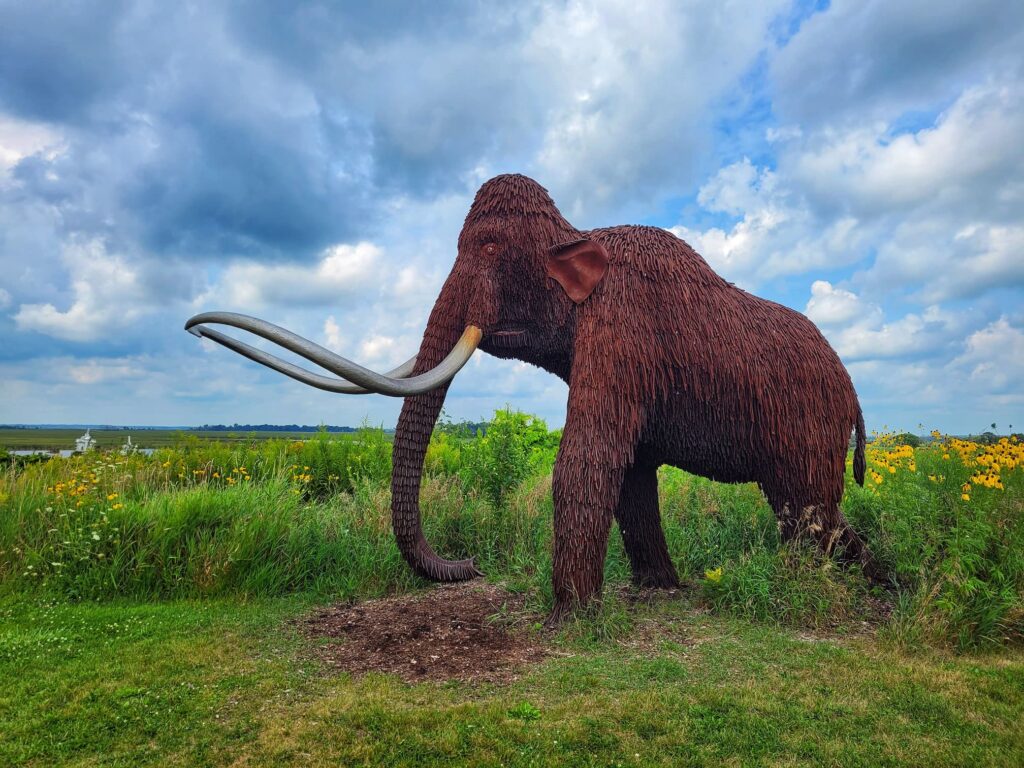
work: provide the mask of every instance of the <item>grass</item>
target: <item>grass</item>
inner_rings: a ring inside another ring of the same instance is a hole
[[[412,576],[395,548],[389,522],[390,442],[378,429],[351,436],[212,442],[188,437],[149,456],[102,453],[32,464],[12,463],[0,476],[0,765],[144,764],[663,765],[1020,765],[1024,758],[1024,467],[1024,447],[1010,441],[993,446],[948,439],[914,450],[880,441],[870,449],[867,487],[848,482],[843,509],[893,578],[883,590],[801,546],[782,545],[773,516],[755,485],[720,485],[667,467],[660,471],[661,509],[670,553],[686,586],[680,598],[651,606],[629,605],[618,596],[630,573],[618,532],[612,531],[606,565],[606,599],[600,610],[571,624],[557,641],[559,653],[510,686],[403,684],[390,677],[326,676],[289,622],[314,604],[416,590],[427,585]],[[489,577],[526,596],[539,616],[551,606],[551,466],[559,436],[530,416],[500,412],[486,434],[475,436],[444,423],[429,445],[421,503],[427,540],[448,557],[474,554]]]
[[[280,598],[28,605],[20,600],[0,607],[0,763],[7,765],[500,765],[945,765],[1013,766],[1024,760],[1024,734],[1018,726],[1024,707],[1024,651],[959,655],[929,651],[908,655],[868,637],[823,637],[701,611],[685,599],[630,609],[630,627],[608,638],[569,632],[558,641],[559,654],[507,687],[455,683],[407,685],[387,676],[327,675],[317,666],[288,621],[310,608],[308,596]],[[640,630],[649,640],[638,648],[632,641]]]
[[[272,439],[282,440],[300,440],[313,438],[316,433],[305,432],[256,431],[233,432],[229,431],[180,430],[168,429],[117,429],[113,430],[91,429],[90,434],[96,441],[96,446],[101,449],[120,448],[130,435],[133,444],[141,448],[162,448],[174,446],[189,438],[211,442],[243,442]],[[73,450],[76,439],[83,434],[83,429],[0,428],[0,449],[19,450]],[[348,433],[339,433],[337,437],[342,438]]]
[[[33,593],[73,600],[223,596],[271,596],[299,592],[348,598],[405,590],[417,584],[399,556],[389,529],[390,441],[381,431],[366,429],[353,437],[213,443],[191,439],[147,457],[97,453],[10,469],[0,477],[0,592]],[[1009,441],[990,447],[954,440],[919,449],[874,447],[869,454],[869,483],[862,489],[849,478],[844,511],[893,578],[887,592],[872,591],[856,571],[845,570],[807,548],[781,544],[774,517],[756,486],[719,484],[663,467],[659,484],[666,539],[680,575],[699,586],[704,601],[716,611],[795,626],[824,627],[870,618],[880,599],[896,606],[886,631],[908,646],[925,644],[963,649],[1011,644],[1024,636],[1024,448]],[[480,437],[438,432],[428,450],[422,502],[426,535],[437,551],[452,557],[475,555],[484,571],[531,595],[541,609],[550,606],[551,468],[558,437],[530,416],[505,413]],[[628,581],[629,571],[618,534],[612,531],[605,576],[610,585]]]

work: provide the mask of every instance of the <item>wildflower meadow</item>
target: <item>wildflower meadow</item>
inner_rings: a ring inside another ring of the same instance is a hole
[[[312,605],[348,603],[427,588],[402,562],[389,527],[391,440],[383,430],[366,427],[353,434],[218,443],[186,437],[149,455],[99,451],[41,462],[8,461],[0,479],[0,672],[8,682],[0,696],[0,761],[40,765],[87,760],[99,746],[119,764],[231,762],[282,764],[315,762],[459,763],[459,755],[489,753],[496,763],[529,764],[528,753],[553,763],[570,747],[612,760],[625,752],[667,759],[680,744],[703,744],[708,758],[745,751],[756,763],[803,755],[842,765],[846,754],[890,764],[958,764],[970,742],[980,764],[997,764],[1022,749],[1018,718],[1023,705],[1020,649],[1024,631],[1024,444],[1012,437],[977,441],[937,434],[915,448],[893,435],[874,435],[863,488],[848,477],[843,509],[889,575],[880,585],[800,544],[782,545],[774,516],[755,484],[723,485],[663,466],[659,500],[668,546],[684,585],[677,595],[658,598],[629,589],[629,565],[616,530],[611,533],[603,603],[553,638],[554,658],[509,687],[410,687],[385,676],[325,678],[304,640],[287,628]],[[427,450],[421,501],[427,540],[448,557],[474,555],[488,579],[524,599],[536,623],[551,606],[551,472],[561,434],[527,414],[499,410],[483,431],[442,421]],[[928,711],[920,732],[910,735],[898,724]],[[662,696],[651,699],[642,680],[657,680]]]

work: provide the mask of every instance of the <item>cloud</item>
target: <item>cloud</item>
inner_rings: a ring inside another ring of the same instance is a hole
[[[326,248],[316,264],[309,267],[290,264],[270,265],[248,262],[233,264],[226,269],[214,293],[222,293],[230,306],[253,307],[269,304],[314,306],[333,304],[340,300],[369,292],[375,272],[383,255],[381,249],[372,243],[362,242],[354,245],[340,244]]]
[[[864,255],[865,232],[852,217],[842,216],[829,220],[820,220],[798,194],[784,185],[778,172],[754,167],[748,158],[720,169],[700,190],[696,199],[706,210],[742,216],[729,230],[713,226],[703,231],[680,224],[668,229],[690,243],[719,273],[745,287],[753,288],[768,279],[853,263]]]
[[[925,0],[890,2],[883,0],[833,0],[827,9],[810,17],[771,61],[772,103],[784,119],[806,125],[857,123],[900,115],[911,110],[927,110],[957,97],[964,89],[995,73],[1012,78],[1020,77],[1021,53],[1024,48],[1024,6],[999,0],[978,0],[967,7],[957,2]]]
[[[83,5],[67,5],[45,1],[24,5],[13,3],[0,6],[0,25],[5,31],[5,43],[0,49],[0,101],[7,109],[34,120],[51,121],[84,116],[95,102],[137,72],[129,63],[125,45],[131,38],[126,34],[132,14],[125,14],[124,3],[113,3],[93,8]],[[143,39],[148,45],[156,35],[146,35]]]
[[[906,359],[932,355],[945,343],[954,338],[951,320],[937,307],[932,306],[920,314],[910,313],[893,322],[877,324],[873,319],[834,331],[829,335],[843,360],[853,361],[895,358]]]
[[[61,140],[60,134],[49,125],[21,120],[0,114],[0,172],[8,172],[23,159],[34,154],[47,151],[51,157],[58,153]]]
[[[923,301],[931,302],[976,297],[991,289],[1018,288],[1024,284],[1024,226],[1004,226],[981,222],[933,219],[907,221],[898,225],[890,239],[879,246],[875,262],[860,276],[863,282],[882,292],[896,286],[909,286],[914,295]]]
[[[70,364],[67,368],[67,373],[76,384],[90,385],[107,382],[112,380],[135,379],[145,376],[145,370],[131,361],[119,360],[109,359],[95,359]]]
[[[975,296],[990,288],[1024,285],[1024,231],[1018,216],[1024,205],[1024,147],[1017,137],[1024,134],[1024,90],[1017,85],[990,83],[968,89],[931,124],[916,131],[893,134],[887,124],[879,123],[840,130],[802,131],[781,144],[776,169],[758,168],[747,158],[722,168],[702,186],[696,200],[705,210],[739,217],[731,227],[713,226],[700,230],[679,223],[671,230],[691,243],[716,269],[745,286],[754,287],[776,277],[844,267],[869,260],[856,279],[881,293],[910,286],[921,301],[929,303]]]
[[[334,316],[330,315],[324,322],[323,331],[324,344],[329,350],[341,353],[343,346],[341,330]]]
[[[854,323],[875,322],[875,317],[881,312],[879,307],[865,307],[859,296],[850,291],[835,287],[827,281],[815,280],[811,287],[812,295],[804,311],[808,318],[820,326],[834,326]]]
[[[949,367],[966,371],[971,384],[991,394],[995,400],[1004,405],[1024,402],[1024,394],[1019,383],[1024,380],[1024,330],[1011,324],[1008,317],[1004,316],[967,337],[964,352],[953,360]]]
[[[546,88],[553,97],[547,106],[546,127],[536,162],[538,172],[570,215],[604,214],[611,205],[648,204],[671,186],[688,183],[701,168],[700,159],[710,147],[713,129],[709,106],[726,96],[765,48],[767,27],[784,4],[772,2],[723,9],[721,3],[701,2],[684,7],[670,2],[647,3],[640,14],[631,2],[571,3],[546,7],[530,36],[525,54],[544,74]]]
[[[916,131],[894,132],[887,122],[868,124],[841,131],[828,131],[808,136],[795,152],[784,153],[783,162],[796,187],[814,198],[818,205],[847,210],[859,218],[875,218],[897,214],[953,212],[961,216],[982,216],[1005,220],[1015,218],[1024,200],[1024,188],[1020,181],[1024,163],[1024,148],[1018,138],[1024,131],[1024,93],[1016,83],[988,84],[965,90],[948,109],[939,114],[934,123]]]
[[[149,251],[199,258],[220,252],[278,259],[285,251],[305,256],[343,238],[365,220],[362,200],[370,166],[371,134],[340,105],[325,111],[317,94],[292,70],[270,65],[260,53],[240,46],[217,3],[193,9],[135,4],[87,16],[63,8],[58,14],[38,3],[31,9],[6,8],[4,29],[18,29],[18,45],[6,46],[0,58],[0,107],[12,117],[59,126],[64,150],[53,156],[22,159],[13,171],[23,196],[48,197],[64,216],[64,225],[85,236],[109,236],[113,220],[118,235]]]
[[[811,285],[811,297],[804,310],[805,314],[820,327],[843,360],[849,362],[895,358],[909,359],[934,355],[957,338],[962,329],[954,316],[935,305],[927,307],[922,313],[909,313],[894,321],[886,322],[882,308],[864,300],[854,292],[833,286],[829,281],[818,280]]]
[[[182,296],[189,280],[167,265],[146,263],[123,255],[109,253],[101,240],[91,240],[83,243],[71,244],[64,249],[62,259],[70,277],[71,302],[67,309],[61,310],[52,303],[22,303],[14,317],[19,330],[36,332],[62,339],[79,342],[98,340],[130,326],[142,317]]]

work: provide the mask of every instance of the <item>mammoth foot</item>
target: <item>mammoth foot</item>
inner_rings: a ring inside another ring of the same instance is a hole
[[[574,613],[574,606],[571,604],[557,602],[544,622],[544,628],[550,630],[556,630],[561,628]]]
[[[844,566],[859,565],[865,577],[872,585],[882,585],[888,581],[888,577],[865,543],[849,524],[838,509],[831,515],[816,515],[817,509],[808,506],[800,517],[789,515],[787,506],[780,517],[780,530],[783,540],[787,542],[807,541],[813,543],[822,554],[835,557]]]
[[[632,582],[635,587],[650,589],[676,589],[680,586],[678,577],[674,568],[666,569],[654,569],[633,572]]]
[[[585,600],[557,600],[551,612],[543,624],[546,629],[558,629],[579,616],[579,618],[591,617],[599,612],[602,602],[601,597],[591,597]]]

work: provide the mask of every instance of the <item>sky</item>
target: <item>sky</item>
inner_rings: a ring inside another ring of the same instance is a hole
[[[632,223],[665,227],[689,242],[717,272],[746,290],[802,311],[818,325],[850,370],[870,429],[935,429],[960,434],[1024,423],[1024,4],[993,0],[785,2],[778,0],[397,3],[155,2],[0,2],[0,423],[98,423],[148,425],[221,423],[394,424],[402,401],[377,395],[348,397],[316,391],[184,333],[182,323],[195,312],[218,309],[256,314],[381,371],[414,355],[435,297],[455,258],[458,233],[479,184],[498,173],[525,172],[546,187],[567,218],[580,228]],[[478,420],[507,405],[563,424],[567,386],[542,370],[478,353],[454,381],[445,408],[453,419]]]

